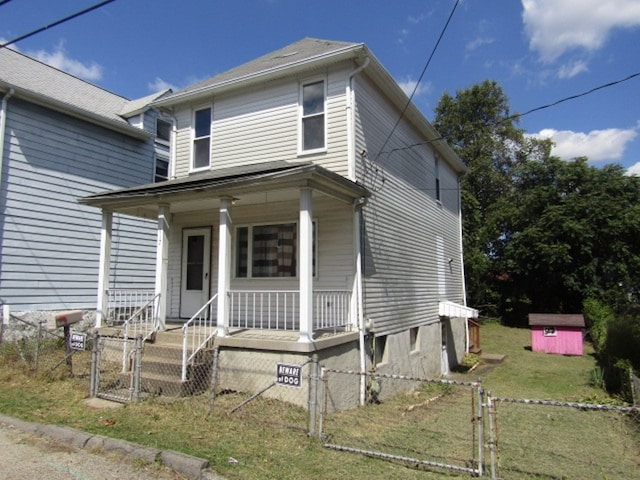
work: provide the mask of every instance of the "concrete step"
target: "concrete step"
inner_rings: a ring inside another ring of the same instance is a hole
[[[503,362],[506,356],[507,355],[501,354],[482,353],[481,358],[485,363],[495,364]]]

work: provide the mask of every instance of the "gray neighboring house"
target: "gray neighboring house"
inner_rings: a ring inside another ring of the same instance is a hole
[[[0,50],[0,297],[4,318],[9,313],[19,314],[24,318],[51,318],[56,311],[75,309],[95,312],[99,258],[101,215],[94,209],[78,203],[76,199],[105,189],[120,188],[166,179],[168,175],[170,119],[161,117],[148,104],[170,91],[132,101],[5,47]],[[155,227],[146,220],[117,215],[114,219],[113,260],[105,285],[114,294],[117,288],[136,289],[153,289]]]
[[[219,366],[236,372],[220,382],[224,388],[241,389],[234,381],[251,375],[258,385],[268,383],[279,362],[301,366],[313,352],[326,368],[433,376],[447,373],[471,347],[468,320],[479,313],[466,305],[462,250],[459,178],[467,171],[463,163],[414,105],[365,44],[307,38],[154,102],[152,106],[170,113],[176,123],[171,162],[172,178],[164,182],[102,192],[80,200],[103,210],[101,277],[109,270],[115,254],[108,241],[114,234],[109,227],[114,212],[157,220],[158,240],[156,251],[154,323],[141,328],[147,333],[184,323],[184,359],[195,358],[198,350],[214,344],[224,349]],[[358,391],[346,387],[332,400],[337,408],[364,402],[366,386],[363,375]],[[99,294],[98,312],[112,311],[106,290]],[[187,365],[183,365],[183,381],[187,380]]]

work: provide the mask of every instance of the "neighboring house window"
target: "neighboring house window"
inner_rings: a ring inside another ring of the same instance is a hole
[[[163,155],[156,154],[155,159],[155,169],[154,182],[159,182],[168,180],[169,174],[169,159]]]
[[[315,150],[324,149],[326,144],[325,137],[325,82],[323,80],[301,85],[301,150],[304,152]]]
[[[194,111],[193,141],[192,164],[192,170],[201,169],[209,167],[210,163],[211,120],[211,108],[205,108]]]
[[[434,171],[435,177],[435,192],[436,200],[439,201],[441,200],[440,183],[440,175],[439,177],[440,170],[439,165],[439,161],[438,157],[435,157]]]
[[[163,143],[170,143],[171,133],[172,124],[165,120],[158,118],[156,121],[156,139]]]
[[[236,228],[236,259],[235,272],[237,278],[297,277],[297,254],[298,250],[297,229],[297,223],[284,223],[265,225],[245,226]],[[315,244],[316,230],[314,221],[313,238],[313,273],[315,276]]]

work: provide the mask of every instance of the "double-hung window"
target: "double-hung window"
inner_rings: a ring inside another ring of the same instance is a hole
[[[236,245],[235,274],[237,278],[260,278],[297,277],[298,247],[298,240],[297,223],[287,223],[246,226],[241,226],[236,229]],[[313,226],[313,273],[315,276],[315,244],[316,230],[314,221]]]
[[[194,112],[193,133],[192,162],[192,169],[195,170],[207,168],[210,166],[211,121],[211,108],[198,109]]]
[[[301,117],[300,126],[301,130],[300,134],[301,150],[303,152],[326,149],[325,106],[326,97],[324,80],[301,84],[300,101],[300,109]]]

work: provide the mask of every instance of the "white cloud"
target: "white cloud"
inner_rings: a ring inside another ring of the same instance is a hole
[[[611,31],[617,28],[630,28],[640,25],[640,1],[634,0],[522,0],[523,10],[522,15],[526,34],[529,38],[530,49],[537,52],[543,62],[553,62],[565,52],[574,49],[598,50],[603,45]]]
[[[65,49],[63,42],[60,42],[51,53],[45,50],[32,51],[24,52],[29,56],[34,58],[53,67],[64,71],[77,77],[90,81],[97,81],[102,79],[103,67],[95,62],[84,63],[78,60],[71,58]]]
[[[550,138],[554,143],[552,154],[566,160],[570,160],[577,157],[584,156],[593,162],[614,161],[621,159],[628,143],[635,139],[638,133],[638,128],[626,129],[611,128],[603,130],[596,130],[586,133],[567,130],[560,131],[553,129],[544,129],[537,133],[530,136],[541,138]]]
[[[563,79],[568,79],[573,77],[581,73],[588,71],[587,63],[581,60],[577,60],[566,64],[561,66],[557,73],[558,78]]]
[[[416,90],[417,81],[407,77],[404,81],[398,81],[398,84],[408,97],[413,93],[415,89],[414,98],[424,95],[426,95],[430,93],[432,89],[432,84],[427,82],[428,83],[421,82]]]
[[[167,89],[171,89],[174,91],[180,90],[177,86],[168,82],[164,80],[157,76],[153,81],[148,83],[147,86],[150,92],[155,93],[153,92],[158,92],[163,91]]]
[[[627,170],[627,175],[634,176],[640,176],[640,161],[629,168]]]
[[[465,47],[465,52],[470,53],[476,50],[485,45],[488,45],[494,43],[495,39],[487,37],[478,37],[473,40],[467,43]]]

